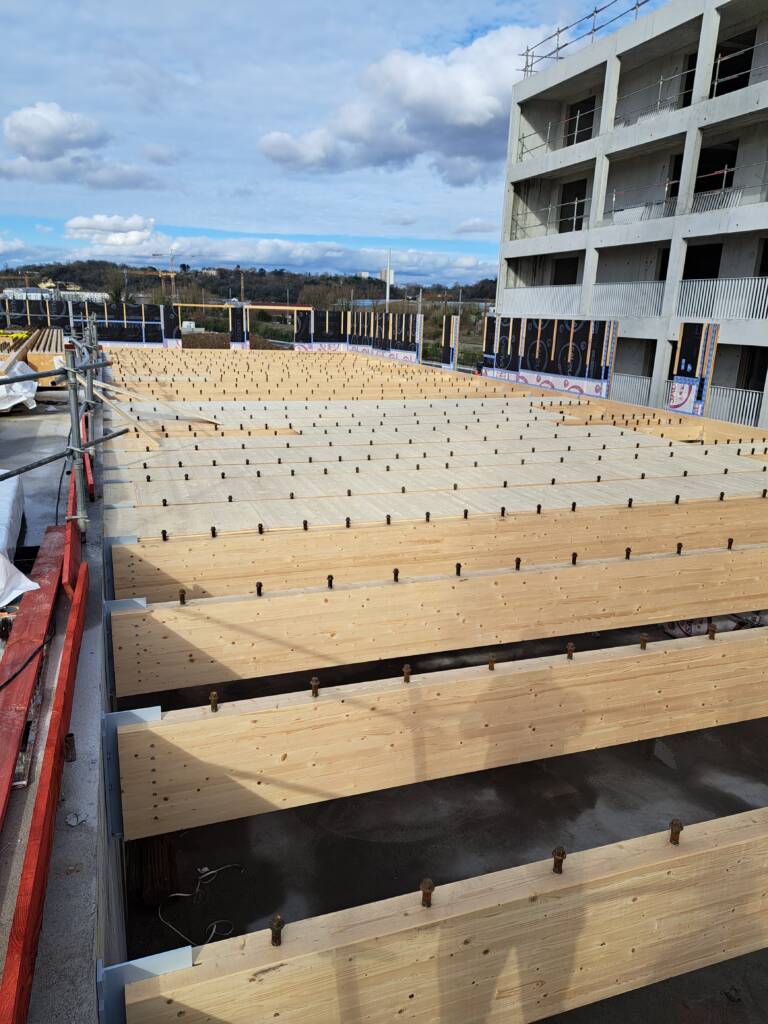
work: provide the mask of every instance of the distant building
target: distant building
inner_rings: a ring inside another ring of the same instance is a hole
[[[496,307],[500,316],[617,319],[620,325],[611,397],[660,407],[665,401],[680,322],[712,322],[721,324],[708,414],[737,422],[768,424],[768,4],[736,0],[675,0],[655,11],[524,78],[514,87]]]

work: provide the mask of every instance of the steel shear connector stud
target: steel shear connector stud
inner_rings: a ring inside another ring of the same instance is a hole
[[[641,650],[646,650],[647,646],[648,639],[648,635],[645,633],[641,633],[640,638],[640,646]]]
[[[673,845],[679,845],[681,832],[682,832],[684,828],[683,823],[678,819],[676,818],[671,821],[669,826],[670,830],[670,843]]]
[[[422,896],[421,903],[422,907],[430,908],[432,904],[432,896],[435,889],[435,883],[429,878],[425,878],[420,885],[420,889]]]
[[[492,653],[489,657],[488,665],[489,671],[495,671],[496,660],[494,655]]]
[[[333,589],[333,586],[334,578],[332,574],[327,575],[327,585],[328,589]]]
[[[567,852],[563,846],[558,846],[552,851],[553,863],[553,872],[557,874],[563,874],[563,863],[567,856]]]
[[[405,683],[409,683],[411,679],[411,668],[410,664],[405,664],[402,669],[403,673],[403,680]]]
[[[269,925],[271,936],[271,944],[274,946],[281,946],[282,942],[282,931],[285,925],[285,922],[281,914],[278,911],[272,918]]]
[[[218,692],[214,690],[210,692],[209,696],[209,700],[210,706],[212,712],[218,712]]]
[[[399,582],[399,569],[394,567],[393,572],[393,580],[395,583]]]
[[[310,681],[311,693],[313,698],[317,698],[319,695],[320,682],[318,676],[313,676]]]
[[[181,606],[186,605],[186,590],[182,588],[179,591],[179,602]]]
[[[717,628],[715,622],[710,622],[708,625],[707,632],[710,640],[714,640],[717,632]]]
[[[568,642],[566,646],[566,651],[568,660],[573,660],[573,656],[575,651],[575,644],[572,642]]]

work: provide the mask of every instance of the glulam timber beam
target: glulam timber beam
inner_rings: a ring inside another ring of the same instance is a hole
[[[222,704],[214,714],[209,707],[165,713],[159,722],[122,726],[118,730],[124,833],[127,840],[440,778],[768,716],[768,627],[720,634],[714,641],[705,636],[500,664],[403,677],[292,694]]]
[[[552,569],[514,571],[365,586],[323,587],[310,591],[238,598],[213,598],[177,606],[163,605],[112,613],[112,632],[116,693],[123,696],[338,666],[509,643],[681,619],[750,611],[768,607],[768,547],[571,564]]]
[[[286,923],[279,947],[271,944],[269,931],[258,931],[194,949],[194,967],[129,984],[125,992],[127,1024],[211,1024],[265,1024],[279,1018],[280,1024],[386,1024],[401,1019],[422,1024],[525,1024],[763,948],[768,944],[768,808],[687,826],[675,846],[668,831],[568,855],[561,874],[554,873],[552,859],[437,887],[425,907],[419,891],[312,919]]]

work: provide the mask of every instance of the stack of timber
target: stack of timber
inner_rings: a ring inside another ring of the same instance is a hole
[[[15,334],[8,338],[0,338],[0,356],[3,372],[7,373],[14,364],[20,360],[26,362],[34,372],[39,372],[57,368],[63,357],[64,347],[63,332],[61,328],[41,328],[33,331],[27,337],[20,337]],[[55,386],[55,380],[51,386]]]

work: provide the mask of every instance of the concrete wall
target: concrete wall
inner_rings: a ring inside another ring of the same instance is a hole
[[[600,251],[596,281],[602,283],[657,280],[657,273],[661,246],[651,245],[613,247]]]
[[[647,339],[619,336],[617,343],[614,368],[617,373],[650,376],[653,357],[653,342]]]
[[[714,385],[733,387],[737,387],[737,378],[742,349],[740,345],[725,345],[719,344],[716,354],[712,381]]]

